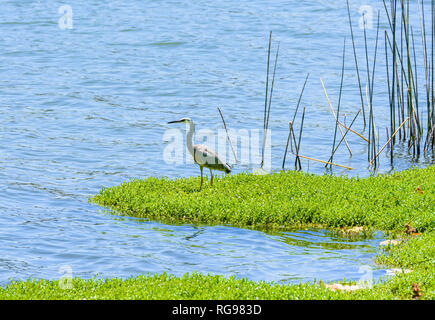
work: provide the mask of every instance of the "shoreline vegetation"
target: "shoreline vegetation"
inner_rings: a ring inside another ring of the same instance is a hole
[[[216,177],[213,188],[207,185],[199,192],[199,177],[173,179],[151,177],[141,180],[132,180],[110,188],[105,188],[89,200],[95,204],[112,209],[117,214],[170,223],[216,224],[264,230],[289,230],[297,228],[326,228],[340,231],[343,236],[366,236],[375,230],[384,231],[389,238],[376,259],[376,263],[394,268],[398,271],[370,287],[360,286],[354,282],[282,284],[195,273],[178,276],[165,274],[143,275],[126,279],[72,279],[71,288],[62,290],[60,280],[41,280],[13,281],[0,289],[0,299],[249,299],[423,299],[434,300],[435,293],[435,166],[362,178],[302,173],[301,157],[334,166],[349,168],[334,162],[334,155],[343,141],[352,156],[346,135],[350,132],[359,136],[367,145],[367,162],[373,170],[379,167],[379,156],[385,150],[389,153],[390,163],[393,168],[396,143],[407,144],[407,151],[414,159],[433,154],[435,142],[435,92],[434,77],[435,1],[431,3],[431,16],[425,14],[423,1],[418,3],[420,21],[411,23],[409,12],[410,0],[382,0],[389,25],[386,30],[380,30],[380,12],[378,12],[374,53],[370,58],[365,23],[363,28],[365,58],[358,58],[348,0],[347,6],[353,55],[361,102],[361,106],[349,127],[344,126],[340,112],[345,67],[346,42],[344,38],[340,89],[336,111],[329,97],[324,82],[320,79],[334,122],[335,128],[329,160],[317,160],[300,154],[306,106],[302,108],[299,131],[295,123],[308,75],[303,86],[289,129],[282,165],[284,170],[288,151],[295,157],[295,170],[263,175],[243,173],[226,177]],[[385,128],[374,119],[375,78],[377,59],[385,56],[387,86],[382,89],[388,95],[390,120],[386,128],[386,142],[380,147],[380,128]],[[263,132],[268,131],[274,82],[279,50],[278,42],[269,92],[270,63],[272,31],[269,38]],[[350,129],[360,114],[368,138]],[[416,49],[421,40],[423,55],[417,58]],[[423,83],[417,72],[421,65],[424,69]],[[420,28],[420,35],[414,34],[413,25]],[[263,167],[265,137],[263,133],[262,160]],[[368,83],[364,86],[361,80],[366,77]]]
[[[204,275],[196,272],[179,276],[167,274],[142,275],[125,279],[90,279],[72,278],[71,289],[62,289],[61,280],[39,280],[13,281],[0,289],[0,299],[217,299],[239,300],[272,299],[429,299],[435,299],[435,165],[423,169],[414,168],[401,172],[366,178],[355,178],[315,175],[291,171],[263,175],[241,174],[218,178],[212,188],[207,186],[199,193],[197,177],[183,178],[172,180],[152,177],[141,180],[133,180],[111,188],[106,188],[89,200],[99,205],[111,208],[118,214],[168,222],[228,224],[251,228],[288,229],[315,225],[344,231],[342,236],[350,236],[372,230],[382,230],[389,234],[390,242],[381,247],[381,252],[376,258],[376,263],[394,268],[397,273],[393,276],[387,276],[370,287],[359,286],[355,281],[326,284],[322,282],[291,284],[268,283],[215,275]]]
[[[248,228],[289,230],[306,227],[339,228],[361,226],[366,228],[392,232],[402,232],[405,224],[411,224],[417,233],[435,230],[435,165],[420,169],[414,168],[405,171],[362,178],[328,175],[317,175],[294,171],[284,171],[263,175],[244,173],[227,176],[216,176],[214,185],[205,187],[199,192],[199,177],[191,177],[174,179],[150,177],[142,180],[136,179],[124,182],[117,186],[102,189],[100,193],[89,199],[92,203],[115,210],[117,214],[153,220],[166,223],[189,223],[220,224]]]

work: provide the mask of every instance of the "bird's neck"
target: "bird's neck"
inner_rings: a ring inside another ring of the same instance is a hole
[[[194,157],[193,139],[194,129],[195,131],[194,125],[193,123],[189,123],[189,127],[187,131],[186,138],[186,143],[188,151],[191,153],[192,157]]]

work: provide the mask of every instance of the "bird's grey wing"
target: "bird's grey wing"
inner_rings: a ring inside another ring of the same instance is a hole
[[[231,171],[231,167],[212,149],[204,145],[199,144],[194,146],[195,158],[195,162],[206,167],[213,169],[227,171]]]

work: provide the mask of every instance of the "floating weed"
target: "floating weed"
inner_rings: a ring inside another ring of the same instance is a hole
[[[412,233],[421,233],[435,228],[435,165],[422,169],[416,168],[401,172],[362,178],[324,175],[320,176],[300,172],[290,171],[261,175],[243,173],[219,178],[213,186],[208,186],[199,192],[199,177],[173,179],[149,177],[143,180],[132,180],[110,188],[105,188],[89,200],[95,203],[112,209],[121,214],[165,222],[172,221],[214,224],[229,224],[241,227],[254,227],[270,229],[291,229],[297,226],[306,225],[333,228],[347,228],[346,230],[361,230],[353,227],[362,227],[379,230],[403,232],[405,224],[412,224]],[[424,193],[415,192],[417,186],[424,189]]]
[[[164,178],[150,178],[125,182],[116,187],[106,188],[89,200],[129,215],[180,222],[204,222],[208,224],[229,223],[250,228],[271,227],[283,229],[321,225],[332,228],[338,232],[359,235],[378,229],[389,231],[391,237],[400,235],[400,243],[383,247],[376,259],[376,263],[392,267],[402,272],[391,272],[378,283],[368,286],[357,286],[355,281],[343,281],[328,285],[322,282],[291,284],[281,284],[208,274],[192,273],[181,276],[162,274],[149,274],[123,279],[89,279],[73,278],[72,289],[64,290],[59,285],[59,281],[39,280],[13,281],[0,288],[0,299],[76,299],[158,299],[162,300],[183,299],[197,300],[278,299],[338,300],[351,299],[414,299],[435,300],[435,276],[434,183],[434,166],[423,169],[413,169],[389,175],[379,175],[364,179],[304,174],[300,172],[284,172],[268,175],[254,175],[244,173],[219,179],[213,188],[208,187],[198,192],[198,178],[194,177],[171,180]],[[420,235],[404,233],[404,230],[419,231]],[[425,193],[414,192],[418,185]]]

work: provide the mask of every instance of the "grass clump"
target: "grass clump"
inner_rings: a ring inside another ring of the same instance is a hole
[[[165,274],[143,275],[126,279],[93,279],[85,280],[78,278],[73,279],[72,289],[60,289],[58,281],[37,280],[39,281],[30,280],[25,282],[13,282],[0,290],[0,299],[135,299],[161,299],[165,300],[176,299],[257,299],[294,299],[299,298],[312,299],[321,298],[328,299],[337,298],[338,294],[324,288],[319,288],[304,284],[292,286],[266,283],[262,281],[258,282],[232,277],[227,278],[216,275],[204,275],[197,273],[189,274],[179,277]]]
[[[431,231],[417,236],[408,236],[403,239],[400,244],[392,247],[386,247],[384,253],[377,256],[375,261],[379,264],[391,266],[401,270],[401,272],[384,283],[380,287],[381,290],[387,291],[400,298],[405,299],[417,298],[415,290],[412,289],[416,287],[420,290],[421,298],[431,300],[435,299],[435,231]]]
[[[238,279],[234,277],[227,278],[217,275],[204,275],[197,273],[188,274],[178,277],[164,273],[165,274],[143,275],[126,279],[113,278],[109,279],[86,279],[74,278],[71,289],[61,289],[58,280],[53,281],[45,280],[31,280],[11,283],[0,289],[0,299],[15,299],[26,300],[30,299],[49,300],[73,299],[75,300],[104,299],[117,300],[115,299],[177,300],[181,299],[206,300],[210,299],[217,300],[263,300],[267,299],[280,300],[320,300],[343,299],[392,299],[398,297],[385,287],[380,290],[368,289],[348,293],[330,290],[320,283],[314,284],[304,283],[293,285],[250,281],[246,279]]]
[[[387,250],[384,255],[378,256],[379,263],[394,265],[399,268],[412,268],[412,272],[399,274],[377,283],[370,287],[349,292],[333,291],[327,288],[322,282],[312,283],[289,284],[267,283],[263,281],[256,282],[245,279],[239,279],[232,276],[227,278],[217,275],[194,273],[184,275],[180,277],[166,274],[142,275],[125,279],[114,278],[110,279],[89,279],[73,278],[70,289],[63,289],[58,280],[32,280],[13,282],[0,289],[0,299],[20,299],[24,300],[33,299],[45,300],[54,299],[72,299],[77,300],[88,299],[138,299],[179,300],[185,299],[194,300],[264,300],[268,299],[281,300],[351,300],[413,299],[416,295],[414,288],[419,288],[419,299],[426,299],[433,300],[435,296],[434,258],[435,232],[430,232],[423,235],[404,239],[403,245]]]
[[[208,185],[199,192],[199,178],[194,177],[171,180],[164,178],[159,179],[153,177],[125,182],[118,186],[105,188],[90,200],[95,203],[112,209],[121,214],[166,222],[178,222],[220,224],[248,227],[289,229],[303,225],[316,225],[324,227],[341,227],[364,226],[384,230],[401,231],[405,223],[411,223],[418,233],[433,230],[435,225],[435,165],[422,169],[416,168],[401,172],[374,176],[367,178],[351,178],[340,176],[320,176],[292,171],[275,173],[268,175],[254,175],[245,173],[217,178],[213,186]]]
[[[391,231],[390,237],[398,240],[397,245],[385,246],[382,253],[377,256],[376,263],[397,268],[400,273],[384,278],[378,283],[352,291],[334,291],[321,282],[293,284],[266,283],[216,275],[193,273],[178,277],[166,274],[142,275],[125,279],[89,279],[73,278],[71,289],[63,289],[58,280],[41,280],[13,281],[0,289],[0,299],[162,299],[227,300],[284,299],[336,300],[355,299],[374,300],[389,299],[435,299],[435,247],[434,212],[435,166],[422,169],[413,169],[402,172],[361,179],[344,177],[318,176],[295,172],[284,172],[263,176],[241,174],[218,179],[213,187],[207,186],[199,192],[199,178],[187,178],[174,180],[151,178],[126,182],[116,187],[106,188],[90,200],[96,203],[113,209],[120,213],[138,217],[175,222],[193,222],[229,224],[247,227],[290,228],[303,225],[321,225],[325,227],[340,227],[343,232],[357,232],[361,226]]]
[[[18,299],[23,300],[36,299],[40,300],[61,299],[87,300],[94,299],[139,299],[180,300],[184,299],[195,300],[264,300],[268,299],[281,300],[371,300],[416,299],[431,300],[435,299],[434,253],[435,247],[435,232],[431,231],[418,236],[404,236],[400,245],[385,250],[385,252],[377,257],[377,263],[386,264],[404,270],[409,268],[408,273],[401,273],[386,278],[370,287],[348,292],[338,291],[333,291],[325,286],[322,282],[294,284],[280,284],[272,282],[268,283],[263,281],[256,282],[245,279],[239,279],[233,276],[227,278],[217,275],[194,273],[177,276],[165,274],[142,275],[125,279],[116,278],[108,279],[88,279],[74,278],[70,287],[66,289],[60,284],[60,280],[41,280],[13,281],[0,289],[0,299]]]

